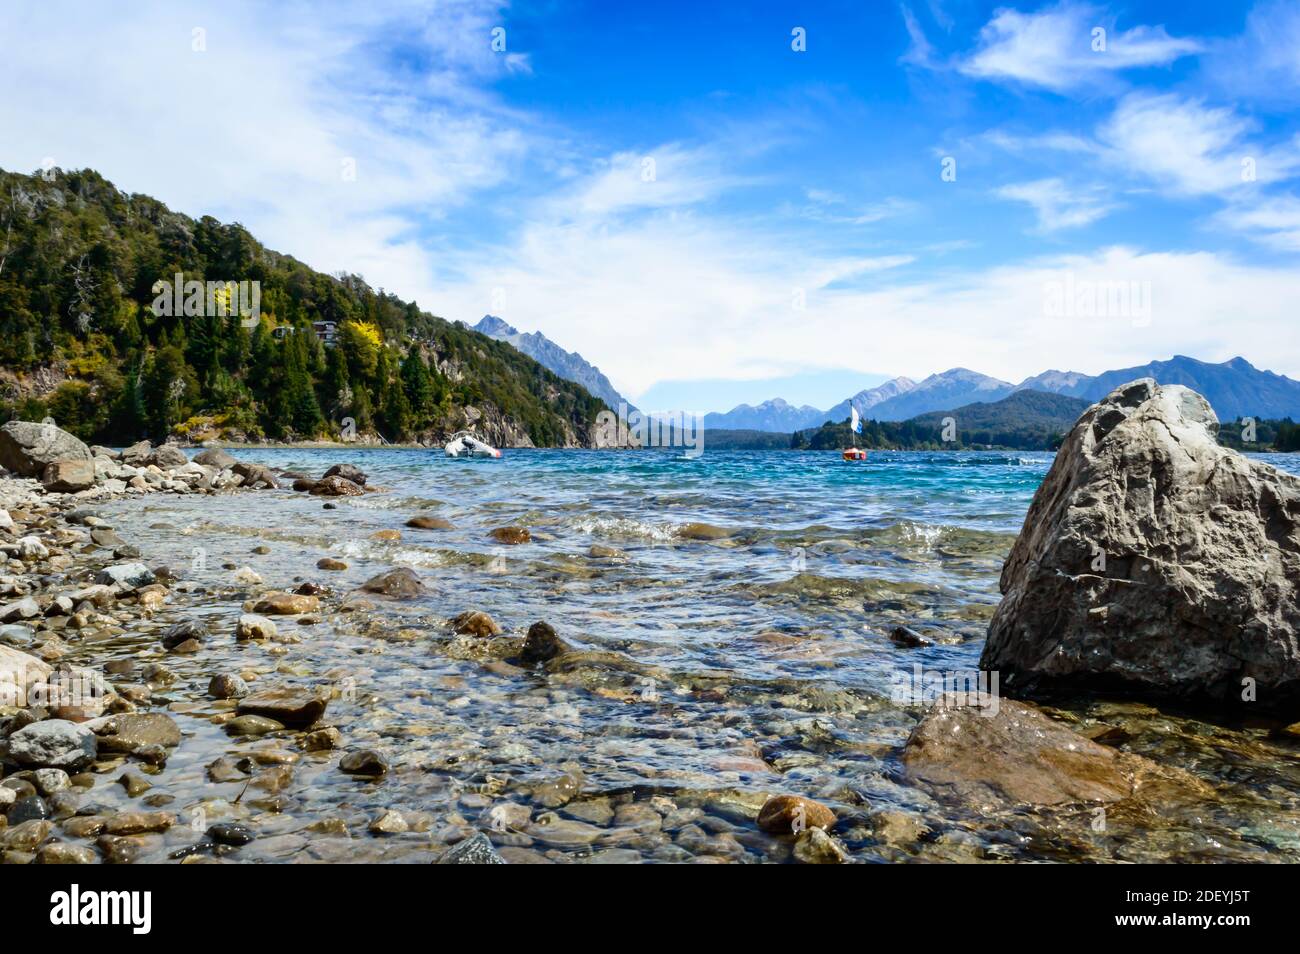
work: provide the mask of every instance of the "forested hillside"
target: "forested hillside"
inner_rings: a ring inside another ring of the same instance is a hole
[[[585,445],[602,402],[508,346],[426,312],[351,275],[329,276],[261,245],[245,228],[210,218],[192,219],[143,194],[128,195],[93,171],[53,171],[47,176],[0,172],[0,420],[51,418],[86,441],[120,443],[175,434],[195,439],[284,440],[377,434],[388,440],[437,440],[470,422],[488,440],[507,445]],[[155,282],[171,282],[178,271],[186,280],[260,283],[260,320],[246,323],[239,314],[156,315]],[[333,344],[320,340],[312,322],[332,322]]]
[[[861,433],[851,433],[848,421],[837,423],[828,422],[820,428],[793,434],[792,446],[818,450],[835,449],[853,446],[876,449],[919,449],[938,450],[991,447],[1024,450],[1054,450],[1089,403],[1083,400],[1036,391],[1019,391],[998,401],[972,403],[953,410],[927,413],[902,422],[863,420]],[[951,432],[945,435],[950,420]]]

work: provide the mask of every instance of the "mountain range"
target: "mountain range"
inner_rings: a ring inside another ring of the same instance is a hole
[[[797,409],[778,398],[753,407],[743,404],[729,412],[705,415],[705,428],[787,431],[815,427],[827,421],[840,422],[850,417],[850,408],[855,406],[863,419],[902,421],[932,412],[978,403],[992,403],[1019,391],[1030,390],[1095,401],[1120,384],[1142,377],[1152,377],[1162,384],[1184,384],[1205,396],[1223,422],[1249,416],[1261,419],[1300,418],[1300,382],[1274,372],[1257,369],[1241,356],[1215,364],[1182,355],[1094,375],[1049,370],[1015,384],[960,367],[930,375],[918,383],[902,377],[858,393],[824,412],[805,407]]]
[[[824,411],[807,405],[796,406],[779,397],[755,405],[741,404],[726,412],[706,413],[703,424],[707,430],[757,431],[790,433],[848,419],[854,407],[863,419],[894,422],[977,403],[992,403],[1020,391],[1037,391],[1096,402],[1116,386],[1141,377],[1152,377],[1162,384],[1184,384],[1205,396],[1223,422],[1249,416],[1259,419],[1300,419],[1300,381],[1255,367],[1242,356],[1216,364],[1177,354],[1173,358],[1091,375],[1073,371],[1049,370],[1014,383],[960,367],[933,374],[918,382],[903,376],[859,392]],[[472,330],[507,343],[558,375],[581,386],[613,408],[626,401],[603,373],[576,352],[567,351],[539,332],[523,334],[498,317],[487,315]]]
[[[614,387],[603,373],[577,353],[566,350],[539,332],[522,333],[497,316],[485,315],[471,330],[509,344],[562,378],[581,385],[592,395],[604,401],[611,409],[618,410],[620,403],[626,403],[629,409],[634,408]]]

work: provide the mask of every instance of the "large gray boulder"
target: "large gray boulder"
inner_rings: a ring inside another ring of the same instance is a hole
[[[1275,710],[1300,709],[1300,479],[1216,444],[1216,417],[1204,398],[1183,386],[1160,386],[1147,377],[1118,388],[1084,413],[1065,441],[1034,500],[1000,578],[1003,599],[992,620],[980,667],[1001,672],[1002,689],[1017,695],[1057,687],[1149,692],[1186,701],[1247,704]]]
[[[81,460],[93,463],[93,456],[85,443],[55,425],[20,421],[12,421],[0,427],[0,465],[19,476],[40,478],[48,465],[57,461]]]
[[[146,463],[155,465],[164,470],[169,470],[185,466],[189,461],[187,456],[177,445],[165,443],[153,449],[146,459]]]

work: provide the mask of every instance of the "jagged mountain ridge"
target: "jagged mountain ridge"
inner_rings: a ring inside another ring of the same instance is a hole
[[[1258,369],[1241,356],[1221,363],[1212,363],[1176,354],[1172,359],[1090,375],[1081,372],[1049,370],[1015,384],[959,367],[935,374],[917,383],[901,377],[853,396],[824,412],[811,411],[801,424],[790,425],[776,415],[765,421],[745,404],[728,413],[706,415],[706,426],[766,430],[798,430],[817,426],[827,421],[838,423],[850,417],[851,407],[856,407],[862,418],[884,421],[905,421],[921,415],[977,403],[993,403],[1021,390],[1044,392],[1091,401],[1100,400],[1115,387],[1141,377],[1152,377],[1162,384],[1184,384],[1205,396],[1223,422],[1249,416],[1261,419],[1300,419],[1300,382],[1272,372]],[[788,403],[778,398],[758,407],[790,408]]]
[[[486,314],[472,329],[493,339],[507,343],[561,377],[582,386],[591,394],[601,399],[612,409],[617,410],[621,402],[633,410],[633,405],[617,391],[605,375],[578,353],[566,350],[540,332],[522,333],[501,318]]]

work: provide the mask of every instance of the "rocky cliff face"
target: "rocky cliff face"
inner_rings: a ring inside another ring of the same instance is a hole
[[[1000,578],[1003,599],[992,621],[980,667],[1000,671],[1003,689],[1016,694],[1054,686],[1138,690],[1189,700],[1207,700],[1285,710],[1300,706],[1300,479],[1217,445],[1212,428],[1218,422],[1205,398],[1183,386],[1159,386],[1149,377],[1121,386],[1086,411],[1070,433],[1035,498]]]

